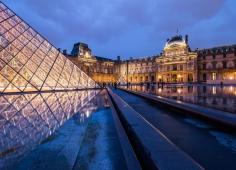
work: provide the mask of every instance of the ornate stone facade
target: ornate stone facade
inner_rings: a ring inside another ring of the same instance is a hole
[[[198,80],[201,82],[206,82],[209,84],[220,84],[221,82],[227,84],[236,84],[236,45],[231,45],[233,46],[226,46],[218,47],[210,49],[199,50],[198,53]]]
[[[156,65],[155,61],[156,57],[154,56],[152,57],[147,57],[139,59],[132,59],[120,62],[119,66],[120,68],[119,77],[120,75],[120,82],[128,82],[133,84],[142,83],[152,82],[156,82],[155,75],[156,69]],[[127,73],[128,71],[128,75]]]
[[[188,41],[188,36],[183,37],[178,35],[167,40],[163,51],[160,55],[156,55],[151,57],[145,57],[137,59],[130,58],[129,60],[120,60],[120,56],[115,60],[92,55],[91,51],[87,44],[81,43],[75,44],[70,55],[67,54],[68,58],[97,82],[100,83],[130,83],[134,84],[145,83],[157,83],[161,82],[168,83],[194,83],[223,84],[236,84],[236,45],[218,47],[210,49],[199,50],[191,51]]]
[[[97,56],[93,56],[90,49],[87,44],[81,43],[75,43],[74,46],[70,55],[66,54],[69,59],[80,68],[93,79],[98,83],[102,84],[103,83],[113,83],[117,81],[117,74],[115,71],[115,61],[111,59],[101,57]],[[66,53],[64,50],[64,54]]]
[[[156,59],[158,69],[157,70],[157,78],[158,82],[176,83],[193,82],[197,82],[197,53],[193,52],[192,53],[188,44],[188,36],[185,37],[185,41],[181,36],[176,36],[169,39],[171,40],[168,39],[164,48],[164,50],[161,56]]]

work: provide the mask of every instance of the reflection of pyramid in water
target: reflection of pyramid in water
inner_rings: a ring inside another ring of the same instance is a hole
[[[34,91],[53,90],[76,89],[93,88],[97,86],[95,82],[76,66],[71,62],[45,39],[41,36],[13,12],[3,4],[0,1],[0,92],[13,92]]]

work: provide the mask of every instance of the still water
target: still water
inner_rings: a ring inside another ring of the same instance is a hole
[[[185,102],[213,108],[216,109],[234,113],[236,113],[236,86],[228,86],[206,85],[199,85],[195,84],[197,85],[168,85],[162,86],[152,85],[149,87],[145,85],[142,86],[138,85],[133,85],[129,86],[129,89],[134,91],[138,91],[145,92],[168,98]]]

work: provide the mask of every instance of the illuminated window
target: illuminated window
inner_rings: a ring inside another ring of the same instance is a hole
[[[212,73],[212,80],[216,80],[216,78],[217,74],[216,73]]]

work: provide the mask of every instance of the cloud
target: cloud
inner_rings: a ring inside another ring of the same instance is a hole
[[[13,9],[44,35],[59,47],[70,48],[75,41],[84,41],[90,44],[93,48],[94,53],[99,55],[112,56],[120,55],[129,56],[139,56],[149,54],[158,54],[162,49],[165,39],[175,34],[178,27],[181,33],[185,34],[189,33],[193,41],[194,48],[203,44],[207,46],[214,44],[226,43],[221,38],[225,37],[229,38],[229,42],[235,41],[236,37],[227,35],[234,32],[236,24],[232,22],[236,15],[233,8],[236,4],[233,0],[178,0],[110,0],[49,0],[23,0],[19,1],[11,0],[5,0]],[[216,36],[212,30],[222,33],[219,39],[212,37]],[[215,39],[213,42],[208,39]],[[204,39],[204,43],[200,42]]]

